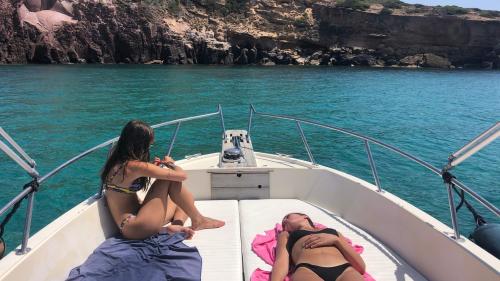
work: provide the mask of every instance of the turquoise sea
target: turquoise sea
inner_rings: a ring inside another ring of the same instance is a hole
[[[459,70],[452,71],[426,70],[308,67],[260,67],[85,65],[30,66],[0,66],[0,124],[37,162],[39,170],[43,175],[79,152],[118,135],[123,125],[130,119],[141,119],[151,124],[198,114],[215,112],[219,103],[223,106],[226,128],[246,128],[249,104],[253,103],[258,111],[296,116],[357,131],[396,146],[440,168],[445,165],[448,155],[500,119],[500,72]],[[445,188],[440,178],[425,169],[386,150],[372,146],[383,188],[408,201],[449,225],[450,218]],[[95,193],[99,185],[98,175],[106,154],[105,150],[89,156],[47,181],[36,195],[32,233],[37,231],[72,207]],[[303,125],[316,161],[373,182],[362,142],[350,137]],[[465,161],[453,171],[457,177],[500,208],[500,139],[484,150]],[[255,117],[253,129],[254,148],[258,151],[289,154],[302,159],[307,157],[294,123]],[[216,117],[182,124],[173,154],[175,159],[182,159],[186,154],[218,152],[220,148],[220,123]],[[0,202],[2,206],[17,194],[30,178],[3,153],[0,157]],[[25,208],[24,203],[6,228],[5,238],[10,251],[21,241]],[[154,151],[156,155],[165,154],[174,127],[157,130]],[[467,235],[474,227],[472,217],[464,207],[459,213],[461,232]],[[473,204],[491,223],[500,221],[477,204]]]

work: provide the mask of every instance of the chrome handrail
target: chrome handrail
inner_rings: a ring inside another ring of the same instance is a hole
[[[439,176],[442,176],[442,171],[436,167],[416,157],[393,146],[368,136],[355,132],[338,127],[324,124],[317,122],[291,116],[266,113],[256,111],[255,107],[251,103],[249,111],[248,130],[249,137],[254,116],[261,116],[275,119],[288,120],[296,122],[300,134],[311,163],[315,164],[314,160],[300,125],[302,123],[338,132],[360,139],[364,141],[367,155],[374,180],[378,192],[382,191],[378,175],[369,144],[372,143],[380,146],[396,153],[422,166]],[[500,210],[457,179],[454,178],[450,180],[456,186],[465,192],[497,216],[500,216]],[[448,195],[452,222],[455,233],[455,239],[459,238],[457,218],[452,194],[450,188],[448,188]]]
[[[28,186],[15,197],[0,209],[0,216],[1,216],[14,205],[28,196],[28,204],[26,212],[25,222],[21,249],[17,251],[17,254],[23,255],[30,250],[27,246],[32,219],[32,214],[34,202],[34,192],[38,190],[33,185]],[[91,148],[77,155],[58,166],[43,176],[35,179],[37,183],[37,187],[48,179],[75,162],[100,149],[108,146],[114,143],[119,139],[115,137]],[[220,106],[219,104],[216,112],[188,117],[165,122],[150,126],[154,129],[176,124],[177,126],[168,148],[168,156],[171,152],[181,123],[194,120],[201,119],[217,115],[220,117],[222,130],[224,132],[225,128],[221,104]],[[29,158],[30,162],[35,163],[34,161]]]

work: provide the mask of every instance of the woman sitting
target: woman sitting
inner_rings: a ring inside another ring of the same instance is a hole
[[[290,213],[282,220],[283,230],[279,235],[276,250],[276,258],[272,270],[271,281],[281,281],[288,275],[291,266],[293,268],[292,281],[318,281],[322,280],[335,281],[364,281],[362,275],[365,271],[365,265],[361,257],[346,241],[340,233],[331,228],[319,229],[315,227],[312,221],[307,215],[299,213]]]
[[[194,234],[194,230],[198,230],[210,228],[217,228],[223,226],[224,222],[203,216],[194,205],[193,196],[182,183],[188,177],[181,167],[175,165],[174,160],[166,155],[163,161],[157,158],[154,164],[150,162],[150,147],[154,141],[154,133],[152,128],[143,122],[135,120],[127,123],[123,129],[116,146],[105,164],[101,175],[101,179],[106,190],[105,196],[112,215],[123,236],[128,239],[143,239],[162,231],[173,232],[186,232],[188,239]],[[152,178],[156,179],[149,189],[144,201],[140,205],[136,195],[137,191],[147,188]],[[181,226],[186,218],[186,214],[191,218],[192,224],[191,228]],[[173,220],[174,223],[163,230],[163,226]],[[161,168],[160,163],[169,168]]]

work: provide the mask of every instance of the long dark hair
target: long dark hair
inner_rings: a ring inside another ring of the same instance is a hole
[[[101,180],[103,184],[107,182],[108,175],[113,167],[118,164],[122,164],[123,168],[122,179],[125,177],[126,171],[126,166],[129,160],[135,160],[149,162],[150,160],[150,153],[149,148],[154,139],[154,132],[152,128],[144,122],[137,120],[130,120],[125,126],[122,131],[118,141],[116,144],[104,166],[101,173]],[[138,178],[138,180],[144,189],[149,182],[149,178],[145,177]]]

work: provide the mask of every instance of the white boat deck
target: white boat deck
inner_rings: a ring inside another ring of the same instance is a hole
[[[251,244],[257,234],[263,234],[265,230],[273,229],[276,223],[280,223],[284,215],[291,212],[300,212],[308,214],[315,222],[334,228],[353,241],[353,243],[364,247],[364,251],[361,255],[367,266],[368,273],[376,280],[427,280],[390,249],[379,242],[369,234],[339,217],[325,210],[296,199],[274,199],[264,200],[240,200],[197,201],[196,204],[201,212],[213,217],[220,218],[226,221],[226,226],[219,229],[198,231],[192,241],[185,241],[188,245],[197,247],[203,259],[202,280],[248,280],[255,269],[271,270],[271,266],[267,264],[252,251]]]
[[[241,253],[240,226],[238,207],[238,201],[234,200],[215,200],[211,201],[198,201],[194,203],[203,215],[223,220],[227,223],[223,228],[215,229],[210,229],[196,232],[192,240],[185,240],[184,243],[190,246],[196,246],[202,258],[202,280],[207,281],[234,280],[242,280],[243,273]],[[185,225],[190,225],[189,219]]]
[[[239,202],[240,219],[242,222],[241,226],[242,240],[242,248],[244,263],[245,280],[249,280],[252,273],[257,267],[266,270],[271,270],[271,266],[267,264],[257,256],[251,249],[251,243],[257,234],[262,234],[266,230],[273,229],[276,223],[280,223],[283,217],[287,214],[293,212],[300,212],[309,215],[314,222],[336,229],[346,237],[352,240],[353,244],[363,246],[364,250],[361,255],[366,264],[367,272],[376,280],[427,280],[410,266],[405,261],[392,251],[363,230],[355,226],[332,213],[302,201],[294,199],[270,199],[268,200],[243,200]]]
[[[271,266],[264,263],[251,249],[251,244],[256,235],[273,228],[289,212],[307,213],[314,221],[337,230],[365,249],[361,255],[367,266],[367,272],[376,280],[464,280],[498,280],[499,260],[466,239],[455,240],[450,237],[451,229],[417,208],[388,192],[376,192],[376,187],[358,178],[324,166],[313,166],[306,162],[284,156],[256,153],[258,168],[224,169],[217,168],[218,152],[178,161],[189,174],[186,184],[197,200],[195,204],[203,214],[226,221],[226,226],[218,229],[198,231],[186,244],[197,247],[203,260],[201,280],[248,280],[255,269],[271,270]],[[116,234],[117,230],[103,199],[90,198],[73,208],[31,237],[28,245],[32,250],[21,257],[12,252],[0,262],[0,280],[52,281],[65,279],[72,268],[83,263],[92,252],[107,238]],[[269,185],[268,199],[250,200],[215,200],[212,174],[236,182],[223,188],[232,191],[240,187],[252,187],[258,191],[263,189],[249,176],[248,186],[240,184],[245,175],[238,177],[238,173],[270,174],[262,186]],[[315,206],[306,202],[314,202]]]

